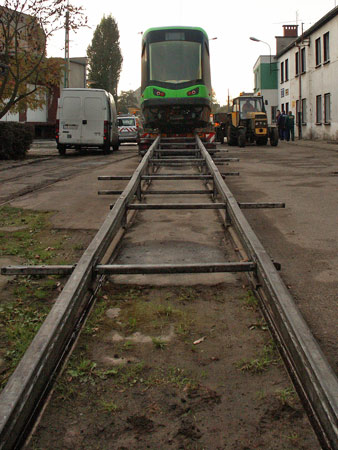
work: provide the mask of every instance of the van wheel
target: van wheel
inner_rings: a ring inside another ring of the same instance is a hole
[[[107,143],[103,145],[103,153],[105,154],[109,154],[110,152],[110,145],[111,144]]]
[[[119,148],[119,143],[115,144],[113,144],[113,151],[117,151]]]
[[[64,145],[58,145],[58,150],[60,155],[63,156],[66,154],[66,146]]]

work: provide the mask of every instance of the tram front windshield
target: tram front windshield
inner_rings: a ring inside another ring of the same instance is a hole
[[[160,42],[151,43],[149,47],[150,80],[154,80],[164,82],[176,84],[196,80],[202,79],[201,44],[197,42],[187,41],[164,41]]]

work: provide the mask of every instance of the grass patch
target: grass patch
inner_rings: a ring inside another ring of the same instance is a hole
[[[106,296],[99,295],[95,304],[95,306],[91,312],[89,317],[83,330],[82,333],[87,336],[92,336],[96,335],[100,328],[100,326],[104,321],[105,313],[108,308],[108,304]]]
[[[9,304],[4,304],[0,305],[0,333],[1,347],[6,363],[6,369],[0,374],[0,384],[2,389],[8,379],[39,329],[49,310],[48,305],[34,304],[26,305],[19,298],[16,302]]]
[[[281,402],[283,406],[286,405],[293,407],[295,403],[296,403],[298,398],[296,393],[293,387],[289,387],[284,389],[276,391],[276,395],[277,397]]]
[[[170,328],[173,327],[178,336],[184,339],[191,335],[194,324],[193,318],[193,313],[183,306],[177,307],[177,301],[181,302],[181,290],[174,295],[169,296],[165,294],[154,298],[153,290],[149,289],[121,286],[113,286],[107,283],[103,288],[100,295],[106,299],[106,309],[113,308],[119,308],[120,310],[118,317],[114,322],[114,329],[118,332],[126,336],[138,332],[152,336],[158,336],[167,333]],[[107,318],[101,321],[102,327],[111,327],[111,319]],[[184,298],[185,298],[187,289],[183,289]],[[159,348],[158,342],[153,344]]]
[[[254,294],[250,289],[242,300],[243,306],[249,309],[256,310],[257,310],[259,306],[259,304],[258,300]]]
[[[109,401],[101,400],[99,403],[102,408],[104,412],[111,414],[117,412],[119,408],[117,404],[113,401]]]
[[[0,225],[1,233],[0,256],[15,256],[23,259],[26,263],[35,264],[47,263],[56,258],[58,252],[62,247],[63,238],[56,236],[51,240],[51,236],[49,219],[53,212],[41,212],[16,208],[9,206],[4,206],[0,208]],[[48,230],[48,234],[44,236],[45,230]]]
[[[177,367],[161,367],[150,369],[143,361],[117,366],[111,368],[101,367],[87,357],[85,352],[81,351],[78,355],[73,354],[63,375],[57,382],[57,386],[56,391],[58,398],[69,400],[77,396],[86,395],[86,389],[97,386],[102,383],[108,383],[109,389],[116,389],[119,391],[132,388],[137,385],[141,385],[145,388],[160,385],[172,385],[179,388],[198,386],[198,381],[185,370]]]
[[[52,301],[57,295],[64,277],[60,276],[48,276],[32,275],[11,277],[6,286],[6,290],[0,293],[0,355],[4,363],[1,367],[0,381],[1,387],[3,387],[31,342],[51,308]],[[43,212],[23,209],[10,206],[2,206],[0,210],[0,256],[16,256],[21,264],[56,264],[76,262],[78,255],[74,254],[72,246],[75,240],[83,237],[87,240],[87,235],[76,231],[67,233],[52,228],[50,222],[51,212]]]
[[[250,360],[243,360],[239,361],[236,365],[241,371],[252,373],[261,373],[266,371],[273,365],[277,365],[280,361],[280,357],[277,351],[275,344],[271,341],[269,344],[265,345],[262,351],[257,358],[254,358]]]
[[[41,278],[38,276],[27,276],[25,277],[18,277],[12,285],[13,287],[13,293],[16,298],[21,301],[25,303],[36,300],[46,300],[50,299],[52,292],[60,285],[58,279],[53,276],[49,276],[48,278]]]
[[[153,342],[155,348],[162,350],[164,350],[166,348],[167,344],[166,342],[159,338],[152,338],[152,342]]]

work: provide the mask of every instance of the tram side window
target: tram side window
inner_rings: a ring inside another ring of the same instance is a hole
[[[210,61],[209,50],[207,45],[205,42],[204,46],[203,59],[203,80],[206,85],[207,86],[211,86],[210,66],[210,64],[209,59]]]
[[[141,59],[142,71],[142,79],[141,81],[142,87],[145,87],[147,82],[147,71],[148,73],[147,66],[147,48],[145,43],[143,46]]]

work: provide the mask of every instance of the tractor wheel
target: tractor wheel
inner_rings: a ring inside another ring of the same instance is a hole
[[[235,137],[233,132],[232,134],[232,128],[230,125],[227,130],[227,142],[229,146],[232,146],[237,145],[237,140],[236,135]]]
[[[272,128],[270,134],[270,145],[273,146],[277,146],[278,144],[278,132],[277,128]]]
[[[244,133],[242,132],[240,132],[238,138],[238,143],[239,147],[245,147],[246,141],[246,137]]]

